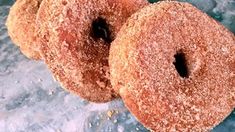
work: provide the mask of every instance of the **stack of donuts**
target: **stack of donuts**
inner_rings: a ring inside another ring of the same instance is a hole
[[[100,103],[107,102],[120,97],[122,98],[126,106],[135,117],[145,126],[153,131],[208,131],[225,119],[235,107],[235,39],[234,34],[230,32],[220,24],[190,4],[182,2],[170,1],[162,1],[157,3],[151,4],[144,0],[17,0],[11,9],[7,21],[8,32],[14,43],[19,46],[21,50],[27,57],[38,60],[44,60],[55,77],[65,89],[83,98],[93,102]]]

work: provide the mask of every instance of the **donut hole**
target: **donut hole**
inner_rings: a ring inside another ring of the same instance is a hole
[[[182,50],[180,50],[174,55],[175,61],[173,63],[176,69],[176,70],[181,77],[184,78],[188,78],[189,76],[189,69],[188,67],[185,52],[184,54]]]
[[[112,42],[111,33],[109,28],[109,24],[107,22],[104,18],[99,17],[93,21],[91,27],[91,31],[92,29],[91,34],[92,38],[96,39],[94,40],[102,39],[109,44]]]

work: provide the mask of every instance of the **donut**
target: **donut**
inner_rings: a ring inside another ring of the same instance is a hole
[[[38,60],[40,57],[39,50],[36,41],[36,32],[35,34],[36,26],[36,15],[40,6],[41,1],[43,0],[17,0],[11,8],[7,19],[6,25],[8,29],[8,33],[12,40],[21,50],[23,54],[30,58]]]
[[[38,35],[40,42],[40,52],[49,68],[52,72],[54,76],[61,84],[67,90],[80,96],[81,97],[90,101],[100,103],[109,101],[118,97],[112,88],[109,78],[109,69],[108,62],[109,48],[111,43],[115,38],[117,33],[128,17],[139,9],[148,4],[148,2],[144,0],[69,0],[71,1],[63,0],[44,0],[39,10],[36,22],[39,28]]]
[[[147,6],[133,14],[122,27],[117,35],[110,48],[109,64],[110,66],[110,78],[112,86],[121,96],[126,106],[135,117],[145,126],[151,130],[156,131],[209,131],[231,113],[235,106],[235,38],[233,34],[217,22],[188,3],[164,1]]]

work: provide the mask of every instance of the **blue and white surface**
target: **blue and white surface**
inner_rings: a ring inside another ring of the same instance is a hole
[[[96,132],[136,132],[140,131],[142,132],[149,131],[136,121],[136,120],[125,107],[121,100],[117,100],[103,104],[95,104],[84,100],[63,90],[60,86],[52,77],[51,73],[43,62],[30,60],[26,58],[22,55],[17,47],[13,45],[7,33],[7,30],[5,26],[5,22],[10,6],[15,2],[12,0],[0,0],[0,132]],[[219,21],[229,29],[235,33],[235,0],[180,0],[183,1],[187,1],[193,4]],[[231,113],[231,115],[222,123],[213,130],[215,132],[235,132],[235,113]],[[157,0],[148,0],[153,1]]]

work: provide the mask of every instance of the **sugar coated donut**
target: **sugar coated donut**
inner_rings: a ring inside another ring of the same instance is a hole
[[[9,14],[6,24],[7,26],[9,35],[14,43],[18,46],[19,46],[23,54],[27,56],[28,58],[39,59],[40,59],[39,49],[38,48],[36,41],[36,35],[35,31],[36,29],[36,25],[35,21],[36,19],[36,15],[40,6],[40,4],[42,0],[17,0],[11,8]]]
[[[191,5],[186,3],[174,2],[165,1],[147,6],[131,16],[120,30],[116,38],[111,45],[109,61],[110,66],[111,82],[113,86],[120,94],[129,110],[148,128],[154,131],[206,131],[211,129],[229,115],[235,106],[235,39],[234,35],[217,22]]]
[[[139,9],[149,3],[144,0],[55,0],[44,0],[39,11],[37,18],[37,23],[39,26],[39,38],[41,38],[41,53],[56,79],[60,81],[63,86],[68,90],[75,93],[88,100],[95,102],[104,102],[112,100],[118,96],[112,89],[109,79],[109,72],[108,59],[110,43],[113,41],[117,33],[128,17]]]

